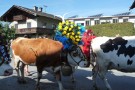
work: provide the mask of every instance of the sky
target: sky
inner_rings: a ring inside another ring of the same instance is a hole
[[[58,15],[63,16],[65,13],[65,18],[72,17],[70,16],[78,15],[80,17],[86,17],[98,14],[103,14],[104,16],[108,16],[117,14],[127,12],[129,12],[129,7],[131,6],[134,0],[0,0],[1,5],[0,6],[0,16],[1,16],[14,5],[17,5],[33,9],[34,7],[35,6],[42,7],[44,12],[55,15]],[[130,11],[133,14],[135,14],[135,9],[131,10]]]

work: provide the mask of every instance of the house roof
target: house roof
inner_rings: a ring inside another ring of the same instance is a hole
[[[17,11],[21,11],[24,12],[25,14],[28,14],[34,17],[37,17],[37,16],[43,16],[43,17],[51,18],[52,19],[62,20],[60,17],[51,14],[48,14],[49,13],[41,12],[41,11],[37,11],[33,9],[30,9],[25,7],[14,5],[6,12],[0,17],[0,20],[2,20],[2,21],[11,21],[11,18],[13,18],[13,15],[17,14],[18,12]],[[12,17],[11,17],[12,16]]]
[[[130,7],[129,10],[133,9],[134,7],[135,9],[135,0],[134,1]]]

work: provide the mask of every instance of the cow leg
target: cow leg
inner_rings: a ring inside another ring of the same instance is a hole
[[[18,61],[16,65],[15,63],[15,69],[17,73],[17,76],[20,77],[19,69],[20,67],[19,68],[20,64],[20,61]]]
[[[23,62],[20,69],[21,73],[21,75],[22,83],[26,83],[26,81],[24,77],[24,70],[25,64]]]
[[[74,75],[76,69],[78,68],[74,66],[72,66],[72,69],[71,80],[74,84],[75,80]]]
[[[99,67],[100,69],[98,74],[99,76],[103,81],[107,89],[108,90],[112,90],[111,87],[108,82],[105,75],[106,75],[107,71],[107,67],[106,69],[105,65],[101,66],[103,67]]]
[[[19,62],[15,62],[15,69],[17,73],[18,78],[17,82],[18,80],[18,83],[22,83],[22,79],[20,73],[20,62],[22,61],[17,61]]]
[[[37,66],[37,72],[38,70],[37,77],[38,77],[37,80],[36,85],[36,89],[34,90],[40,90],[40,80],[42,77],[43,68]]]
[[[95,90],[99,90],[98,89],[96,82],[96,78],[98,73],[98,67],[99,66],[95,65],[92,70],[92,75],[93,87]]]
[[[59,87],[59,90],[64,90],[61,80],[61,76],[60,71],[58,71],[54,74],[56,74],[56,79],[58,83]]]

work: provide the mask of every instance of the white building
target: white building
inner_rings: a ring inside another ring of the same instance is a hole
[[[80,24],[86,26],[91,26],[104,23],[116,23],[129,22],[134,23],[135,26],[135,14],[131,14],[130,12],[125,12],[127,13],[123,13],[110,16],[104,16],[101,14],[99,14],[87,17],[84,18],[74,17],[67,18],[66,20],[72,21],[76,24]]]

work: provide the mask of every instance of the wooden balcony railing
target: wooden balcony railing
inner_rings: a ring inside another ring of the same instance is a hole
[[[28,34],[41,33],[49,34],[54,33],[54,30],[53,29],[41,28],[25,28],[21,29],[16,29],[16,34]]]

